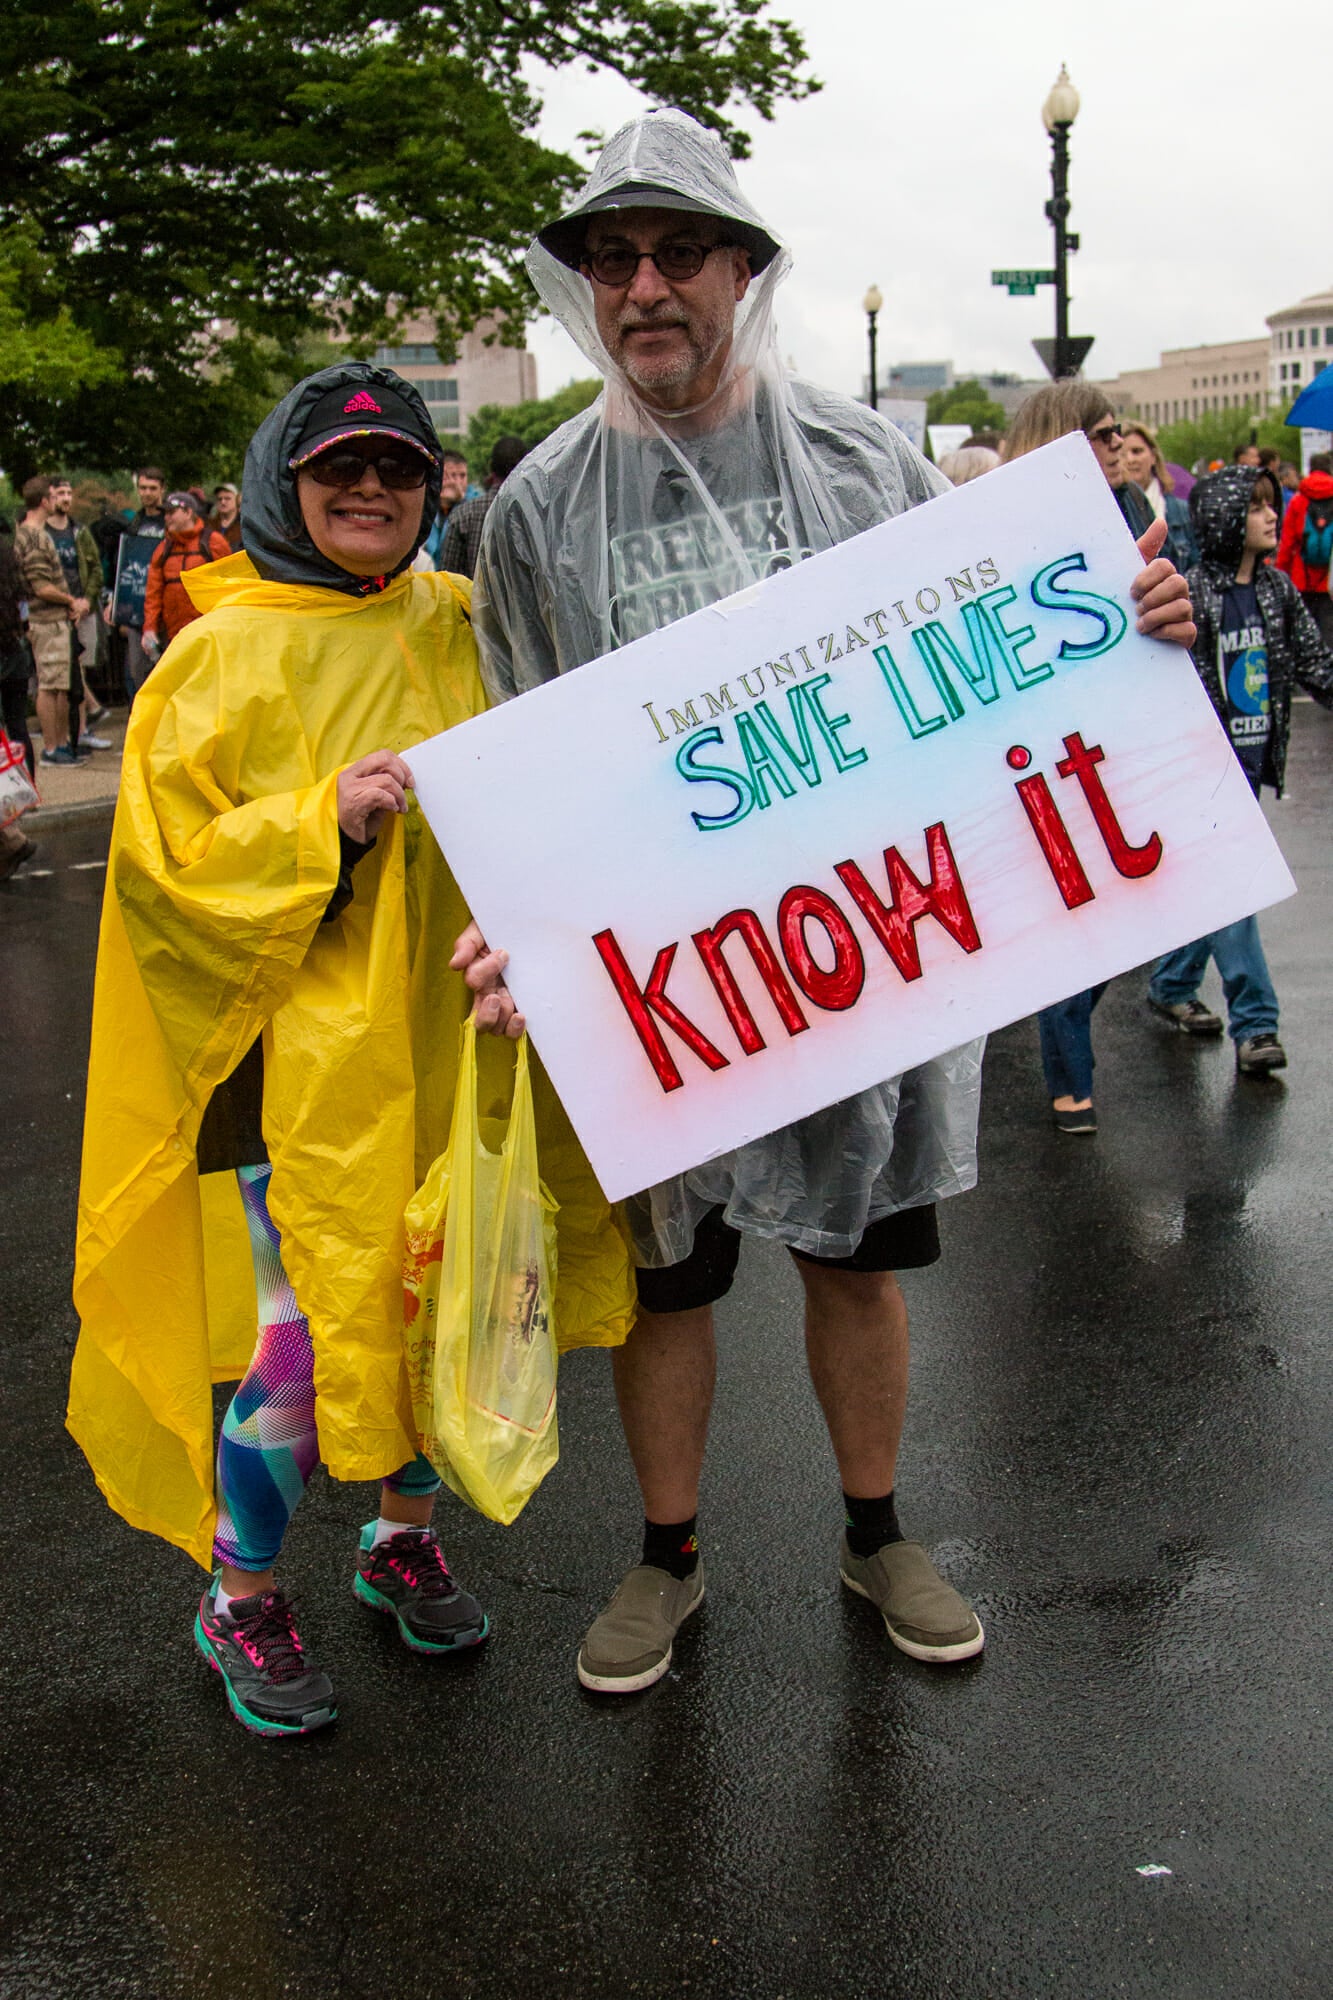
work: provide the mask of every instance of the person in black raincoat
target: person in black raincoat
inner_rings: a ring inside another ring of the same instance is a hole
[[[1324,706],[1333,708],[1333,659],[1289,577],[1269,561],[1277,542],[1280,500],[1273,474],[1258,467],[1235,465],[1199,481],[1190,494],[1190,514],[1202,561],[1187,574],[1198,632],[1193,652],[1195,666],[1257,796],[1265,782],[1282,795],[1294,688],[1299,682]],[[1198,990],[1210,957],[1221,975],[1239,1072],[1261,1075],[1286,1066],[1287,1056],[1278,1038],[1278,1004],[1260,939],[1257,916],[1251,916],[1167,954],[1157,963],[1148,990],[1152,1009],[1187,1034],[1220,1036],[1223,1020],[1198,999]]]

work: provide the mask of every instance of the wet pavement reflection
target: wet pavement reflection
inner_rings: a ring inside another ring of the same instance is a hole
[[[1046,1126],[1034,1024],[1004,1030],[986,1059],[982,1187],[943,1209],[944,1261],[907,1281],[916,1339],[913,1400],[899,1489],[903,1519],[975,1602],[991,1638],[982,1660],[935,1670],[893,1653],[872,1610],[837,1587],[837,1480],[802,1362],[797,1283],[782,1252],[756,1245],[720,1318],[722,1375],[702,1515],[710,1598],[659,1687],[620,1704],[583,1694],[573,1678],[577,1638],[634,1551],[635,1501],[603,1355],[575,1355],[561,1371],[561,1465],[511,1531],[448,1506],[445,1545],[494,1620],[493,1643],[459,1663],[417,1659],[351,1598],[354,1537],[374,1497],[316,1476],[285,1561],[311,1645],[337,1676],[339,1725],[302,1743],[259,1743],[237,1728],[189,1639],[197,1571],[108,1512],[60,1421],[74,1326],[69,1289],[82,1079],[106,828],[53,831],[36,876],[0,887],[5,1328],[0,1993],[8,2000],[111,1993],[157,2000],[689,1995],[719,2000],[995,2000],[1012,1995],[1303,2000],[1329,1990],[1328,1602],[1330,977],[1333,721],[1299,705],[1288,802],[1267,806],[1303,893],[1262,919],[1292,1065],[1283,1079],[1237,1081],[1228,1044],[1194,1044],[1146,1014],[1142,974],[1117,980],[1097,1016],[1099,1137],[1072,1141]]]

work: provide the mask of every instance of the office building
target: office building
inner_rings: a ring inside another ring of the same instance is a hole
[[[1140,418],[1155,427],[1192,419],[1217,410],[1243,409],[1265,416],[1275,402],[1270,393],[1269,342],[1261,338],[1162,351],[1157,367],[1130,371],[1100,384],[1117,414]]]
[[[485,404],[511,405],[537,397],[536,358],[526,350],[503,346],[498,340],[488,345],[485,337],[494,324],[486,321],[464,335],[455,353],[437,348],[434,321],[423,317],[406,322],[393,343],[376,348],[373,359],[392,367],[421,392],[438,434],[445,443],[461,443],[473,413]]]
[[[1285,410],[1307,384],[1333,360],[1333,287],[1269,315],[1266,322],[1270,330],[1269,389],[1275,408]]]

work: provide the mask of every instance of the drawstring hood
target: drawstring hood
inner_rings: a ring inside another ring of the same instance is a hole
[[[726,220],[730,240],[748,252],[752,272],[756,277],[782,256],[784,276],[791,259],[740,189],[730,159],[717,136],[680,111],[659,108],[621,127],[603,147],[583,189],[564,215],[539,232],[536,245],[570,269],[579,272],[588,221],[595,215],[626,208],[662,208]],[[529,258],[529,269],[536,283],[538,274]]]
[[[1271,477],[1260,467],[1230,466],[1197,481],[1191,492],[1189,502],[1190,515],[1202,561],[1208,567],[1227,571],[1227,581],[1234,580],[1244,554],[1248,514],[1257,480]]]

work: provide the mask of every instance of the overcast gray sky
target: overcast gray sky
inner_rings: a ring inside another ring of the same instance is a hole
[[[992,267],[1050,266],[1049,147],[1039,110],[1063,60],[1083,100],[1071,140],[1072,225],[1084,242],[1071,264],[1072,332],[1096,336],[1087,371],[1100,377],[1156,362],[1160,348],[1263,335],[1265,313],[1333,284],[1333,12],[1324,1],[1282,10],[1236,0],[1126,0],[1094,7],[1078,0],[952,0],[950,5],[867,0],[782,0],[771,10],[801,27],[824,91],[804,103],[781,106],[772,125],[747,116],[755,150],[739,170],[753,201],[793,248],[796,266],[779,300],[779,340],[802,374],[856,394],[866,365],[862,294],[873,279],[886,296],[880,323],[880,360],[951,358],[958,368],[1039,372],[1029,339],[1052,331],[1052,290],[1014,299],[988,282]],[[645,104],[621,83],[573,72],[547,80],[543,139],[570,151],[581,128],[613,129]],[[543,395],[589,369],[570,341],[547,321],[530,332]]]

